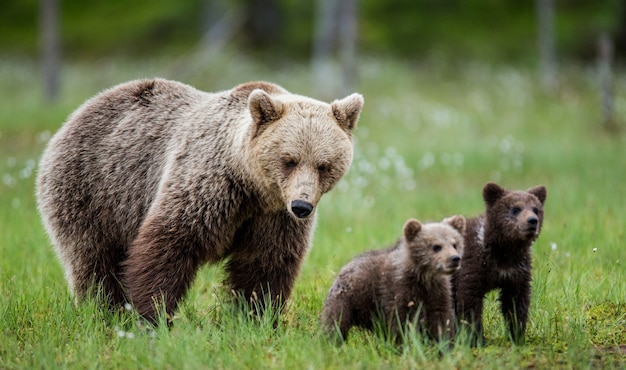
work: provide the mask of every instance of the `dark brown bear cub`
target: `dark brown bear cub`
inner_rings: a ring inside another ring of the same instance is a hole
[[[500,300],[501,310],[513,341],[519,343],[524,335],[528,318],[531,296],[531,246],[540,233],[543,221],[543,207],[547,192],[544,186],[533,187],[527,191],[508,191],[494,183],[487,183],[483,189],[483,196],[486,206],[486,213],[478,217],[467,220],[467,226],[464,234],[465,242],[465,251],[462,267],[453,275],[452,280],[457,320],[464,326],[470,329],[471,342],[474,346],[479,339],[481,344],[485,342],[482,323],[483,303],[486,294],[495,289],[500,289]]]
[[[466,222],[463,216],[454,216],[440,223],[431,223],[423,224],[412,218],[404,224],[404,236],[393,246],[383,250],[369,251],[357,257],[342,269],[331,288],[325,301],[321,316],[322,329],[330,335],[340,334],[340,341],[347,339],[348,333],[352,326],[358,326],[372,330],[379,324],[390,338],[400,340],[401,331],[410,322],[414,323],[417,329],[433,339],[449,338],[453,335],[454,321],[450,281],[450,275],[459,268],[463,249],[463,234]]]

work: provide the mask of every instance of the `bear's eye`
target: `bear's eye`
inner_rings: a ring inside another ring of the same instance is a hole
[[[455,243],[454,242],[453,247],[456,251],[457,247],[457,244]]]
[[[321,173],[325,173],[330,171],[330,165],[322,164],[318,166],[318,171]]]
[[[534,213],[538,215],[539,213],[539,209],[536,207],[534,207],[533,210]]]
[[[439,245],[434,245],[433,248],[432,248],[435,253],[436,253],[442,250],[442,247]]]
[[[295,160],[291,159],[285,159],[284,162],[285,167],[289,169],[292,169],[296,167],[297,166],[297,162]]]
[[[517,216],[521,211],[522,210],[518,207],[513,207],[511,211],[514,216]]]

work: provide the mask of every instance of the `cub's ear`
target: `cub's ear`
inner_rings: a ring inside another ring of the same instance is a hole
[[[455,229],[462,235],[465,233],[466,227],[466,218],[460,215],[456,215],[444,219],[443,222],[446,223],[451,226]]]
[[[248,105],[255,127],[255,134],[252,136],[256,136],[258,128],[263,125],[276,121],[281,118],[284,108],[282,103],[273,99],[266,91],[259,89],[255,89],[250,94],[248,98]]]
[[[547,196],[547,189],[543,186],[535,186],[537,187],[530,188],[527,192],[534,195],[539,199],[543,205],[545,201]]]
[[[355,127],[364,103],[363,96],[357,93],[353,93],[347,97],[340,100],[336,100],[330,104],[335,118],[339,124],[346,132],[350,133]]]
[[[406,222],[403,229],[404,229],[404,235],[406,240],[412,240],[417,236],[420,231],[422,227],[422,225],[418,220],[414,219],[410,219],[406,221]]]
[[[490,206],[492,205],[506,193],[506,190],[497,184],[492,182],[488,182],[483,189],[483,198],[487,205]]]

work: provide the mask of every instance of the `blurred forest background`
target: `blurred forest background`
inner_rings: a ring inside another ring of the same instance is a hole
[[[326,60],[336,60],[343,79],[342,84],[350,88],[356,78],[354,68],[357,57],[382,55],[417,62],[427,58],[442,58],[452,62],[472,59],[541,66],[544,84],[551,85],[560,61],[595,63],[603,49],[611,64],[626,57],[626,0],[400,0],[390,1],[368,0],[325,0],[307,1],[285,0],[154,0],[150,2],[111,0],[95,0],[88,3],[76,0],[4,0],[0,17],[0,50],[3,57],[40,59],[48,86],[47,93],[53,100],[58,90],[58,74],[66,61],[91,61],[106,58],[148,58],[160,56],[182,56],[200,53],[207,55],[233,48],[269,65],[312,61],[313,71],[322,78],[333,74]]]

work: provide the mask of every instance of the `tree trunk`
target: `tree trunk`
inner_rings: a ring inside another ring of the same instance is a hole
[[[626,0],[620,0],[618,12],[619,13],[617,30],[616,30],[614,38],[614,47],[615,57],[617,58],[621,57],[622,58],[626,57]]]
[[[53,102],[57,100],[59,93],[60,55],[59,28],[59,21],[58,0],[40,0],[40,39],[42,51],[42,66],[44,78],[44,89],[45,97],[49,102]]]
[[[356,79],[356,55],[357,33],[357,0],[342,0],[339,11],[339,55],[342,68],[343,85],[341,91],[342,95],[346,95],[354,91]]]
[[[600,84],[600,92],[602,111],[603,126],[608,131],[612,131],[616,128],[613,116],[613,110],[614,92],[612,66],[613,52],[613,43],[611,38],[607,33],[600,36],[598,44],[598,64]]]
[[[313,86],[316,94],[321,95],[325,98],[328,95],[333,95],[335,89],[336,75],[333,57],[334,41],[336,38],[336,15],[335,17],[337,3],[333,0],[317,0],[317,9],[316,13],[312,57],[313,81]]]
[[[357,29],[357,0],[344,0],[340,1],[330,0],[317,0],[317,9],[313,47],[312,63],[313,71],[313,83],[315,91],[324,98],[337,97],[338,94],[345,94],[354,88],[356,76],[356,51]]]
[[[243,26],[246,33],[246,38],[252,48],[261,51],[271,47],[275,47],[282,35],[283,27],[283,21],[284,17],[280,2],[276,0],[243,0],[246,16],[246,24]]]
[[[221,51],[235,36],[238,31],[240,31],[245,21],[245,16],[240,8],[236,6],[228,6],[224,1],[204,0],[203,5],[204,5],[202,22],[203,26],[203,33],[200,45],[201,52],[207,55],[212,55]]]
[[[556,76],[557,73],[554,28],[554,4],[553,0],[536,0],[536,5],[538,21],[538,40],[541,76],[541,82],[544,88],[551,91],[555,89],[557,81]]]

